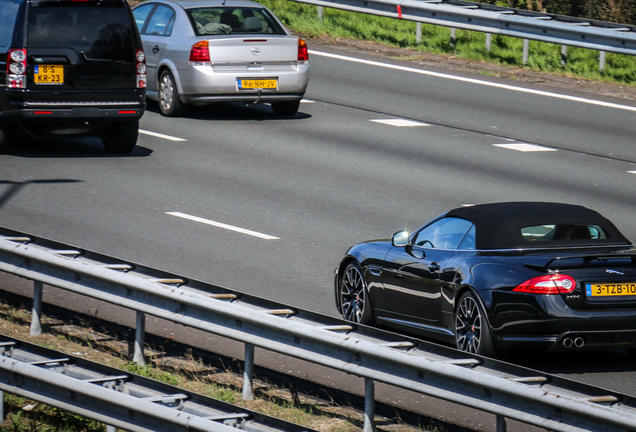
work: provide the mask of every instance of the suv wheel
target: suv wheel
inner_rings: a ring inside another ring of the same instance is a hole
[[[170,117],[180,116],[182,113],[182,105],[179,96],[175,80],[169,71],[165,70],[161,74],[159,82],[159,107],[162,115]]]
[[[271,104],[273,110],[276,115],[280,116],[289,117],[294,116],[297,112],[299,108],[300,102],[299,100],[295,101],[275,102]]]
[[[102,134],[102,139],[105,149],[110,153],[130,153],[135,148],[138,136],[139,121],[133,121],[135,122],[114,123],[105,128]]]

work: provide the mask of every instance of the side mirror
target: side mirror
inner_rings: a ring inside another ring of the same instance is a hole
[[[404,247],[408,245],[409,239],[409,232],[405,230],[403,230],[395,233],[392,237],[392,245],[395,247]]]

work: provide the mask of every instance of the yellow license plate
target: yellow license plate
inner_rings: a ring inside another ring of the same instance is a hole
[[[636,296],[636,283],[606,283],[600,284],[597,283],[593,284],[586,284],[586,292],[587,296],[597,297],[604,296]]]
[[[238,86],[239,90],[254,89],[277,89],[277,79],[238,79]]]
[[[64,70],[63,65],[34,65],[34,82],[39,85],[43,84],[48,85],[60,85],[64,83]]]

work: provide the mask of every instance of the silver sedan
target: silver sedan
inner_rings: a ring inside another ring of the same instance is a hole
[[[307,46],[304,41],[290,34],[272,12],[259,3],[243,0],[188,0],[182,1],[152,0],[141,3],[132,10],[140,32],[146,56],[147,70],[147,98],[158,101],[162,115],[178,117],[187,104],[197,105],[225,101],[241,101],[247,103],[271,103],[274,113],[281,116],[293,116],[297,112],[308,83],[309,64]]]

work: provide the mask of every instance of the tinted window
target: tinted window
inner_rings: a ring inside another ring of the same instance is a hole
[[[473,227],[472,223],[464,219],[448,217],[439,220],[431,224],[424,228],[415,235],[413,242],[416,245],[428,248],[449,249],[457,249],[459,245],[465,237],[468,231]]]
[[[33,7],[30,12],[28,34],[28,46],[34,48],[72,48],[79,54],[83,53],[84,57],[89,60],[134,61],[135,50],[134,39],[134,27],[127,9],[122,3],[102,3],[99,8],[90,3],[73,3],[73,5],[54,3],[43,3],[38,7]]]
[[[163,35],[167,36],[171,34],[173,23],[174,25],[175,13],[171,8],[161,5],[159,5],[150,18],[143,34],[159,35]]]
[[[0,0],[0,23],[2,23],[0,26],[0,46],[6,46],[10,45],[14,27],[14,24],[17,17],[19,5],[19,0]]]
[[[189,9],[188,12],[195,26],[195,31],[197,35],[207,35],[237,33],[246,34],[285,34],[284,30],[268,12],[267,10],[258,8],[246,8],[215,7],[211,8],[205,8]]]

